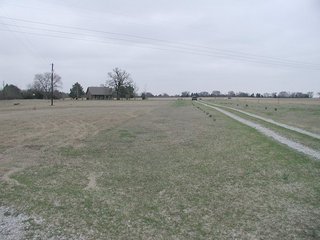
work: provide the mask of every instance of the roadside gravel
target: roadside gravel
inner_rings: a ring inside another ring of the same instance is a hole
[[[0,239],[5,240],[16,240],[25,239],[25,230],[29,225],[28,221],[29,217],[23,214],[18,213],[12,209],[7,207],[1,206],[0,207]]]

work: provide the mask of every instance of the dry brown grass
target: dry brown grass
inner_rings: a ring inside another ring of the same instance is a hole
[[[83,147],[83,141],[88,138],[92,137],[102,131],[116,127],[127,121],[147,112],[153,109],[155,103],[139,101],[139,105],[135,102],[89,101],[73,101],[69,100],[63,101],[58,101],[51,107],[49,101],[36,100],[30,101],[0,101],[0,124],[1,128],[0,147],[0,175],[6,179],[8,174],[13,173],[24,168],[47,160],[39,159],[39,152],[45,152],[49,149],[53,149],[68,146],[79,148]],[[13,104],[17,102],[21,103],[18,106]]]
[[[9,206],[30,216],[39,216],[43,222],[31,220],[25,238],[40,239],[117,239],[305,239],[319,238],[320,214],[319,191],[320,163],[312,160],[268,139],[257,132],[213,110],[206,110],[208,114],[191,105],[191,100],[170,101],[108,102],[104,101],[86,102],[60,101],[52,108],[47,101],[24,101],[15,107],[10,101],[0,107],[0,124],[5,127],[1,134],[1,156],[0,167],[5,181],[0,180],[0,206]]]

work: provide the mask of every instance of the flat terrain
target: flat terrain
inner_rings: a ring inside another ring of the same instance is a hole
[[[217,104],[226,110],[241,117],[254,122],[268,128],[289,139],[316,150],[320,152],[320,141],[319,136],[320,126],[319,122],[320,116],[320,99],[266,99],[244,98],[235,98],[231,99],[220,98],[214,99],[205,99],[205,102],[211,104]],[[275,121],[280,124],[285,124],[289,128],[282,127],[263,120],[252,117],[238,111],[241,111],[259,116],[268,120]],[[317,135],[313,137],[307,134],[303,134],[298,131],[290,130],[290,127],[299,128],[298,130],[307,131],[313,135]]]
[[[210,98],[209,101],[215,103],[239,109],[278,121],[278,122],[287,124],[307,130],[316,133],[320,133],[320,126],[319,122],[320,116],[320,99],[303,99],[279,98],[281,99],[273,98],[234,98],[230,99],[222,98]]]
[[[225,110],[224,111],[225,107],[220,107],[220,105],[212,104],[208,104],[202,101],[198,101],[196,107],[199,108],[198,103],[206,108],[213,109],[220,112],[229,117],[239,122],[256,130],[266,136],[281,144],[285,145],[292,149],[302,153],[316,160],[320,161],[320,151],[308,147],[295,141],[290,140],[289,138],[285,137],[270,129],[262,125],[238,116],[238,115]],[[235,108],[227,108],[228,110],[231,109],[235,112],[241,111],[242,115],[246,115],[250,113],[244,111],[233,109]],[[310,137],[318,137],[317,140],[320,140],[320,134],[319,136],[312,133],[306,132],[300,132],[303,134],[314,134]],[[291,131],[305,131],[300,129],[296,128],[294,129],[288,129]],[[286,130],[290,127],[287,125],[282,125],[280,126]],[[261,118],[257,115],[252,115],[252,118]],[[272,125],[276,125],[276,122],[272,121]],[[262,119],[263,122],[267,121],[267,119]]]
[[[262,239],[320,239],[320,163],[266,137],[255,130],[231,119],[214,109],[202,111],[189,100],[163,101],[61,101],[50,107],[48,101],[21,101],[19,106],[10,101],[0,103],[0,214],[1,226],[9,226],[0,230],[0,234],[9,238],[12,234],[23,239],[71,239]],[[320,127],[311,120],[302,124],[310,131]],[[11,225],[17,226],[16,230],[8,231]],[[293,115],[302,113],[298,111]]]

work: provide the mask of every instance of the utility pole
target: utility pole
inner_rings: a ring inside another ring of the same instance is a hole
[[[54,72],[53,74],[54,70],[54,67],[53,69],[54,64],[52,62],[51,76],[51,106],[53,106],[53,92],[54,94],[53,85],[53,76]]]
[[[5,90],[5,83],[3,80],[3,85],[2,92],[4,101],[6,99]]]
[[[79,97],[79,88],[78,90],[79,86],[78,82],[76,83],[77,85],[77,99],[76,97],[77,101]]]

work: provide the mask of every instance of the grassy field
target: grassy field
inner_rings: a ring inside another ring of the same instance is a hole
[[[194,106],[190,100],[171,101],[61,101],[50,107],[46,101],[22,101],[15,107],[12,102],[0,102],[0,135],[0,206],[7,206],[31,216],[25,238],[37,238],[116,239],[320,239],[320,163],[302,155],[265,137],[256,131],[237,122],[213,110],[206,109],[207,114]]]

